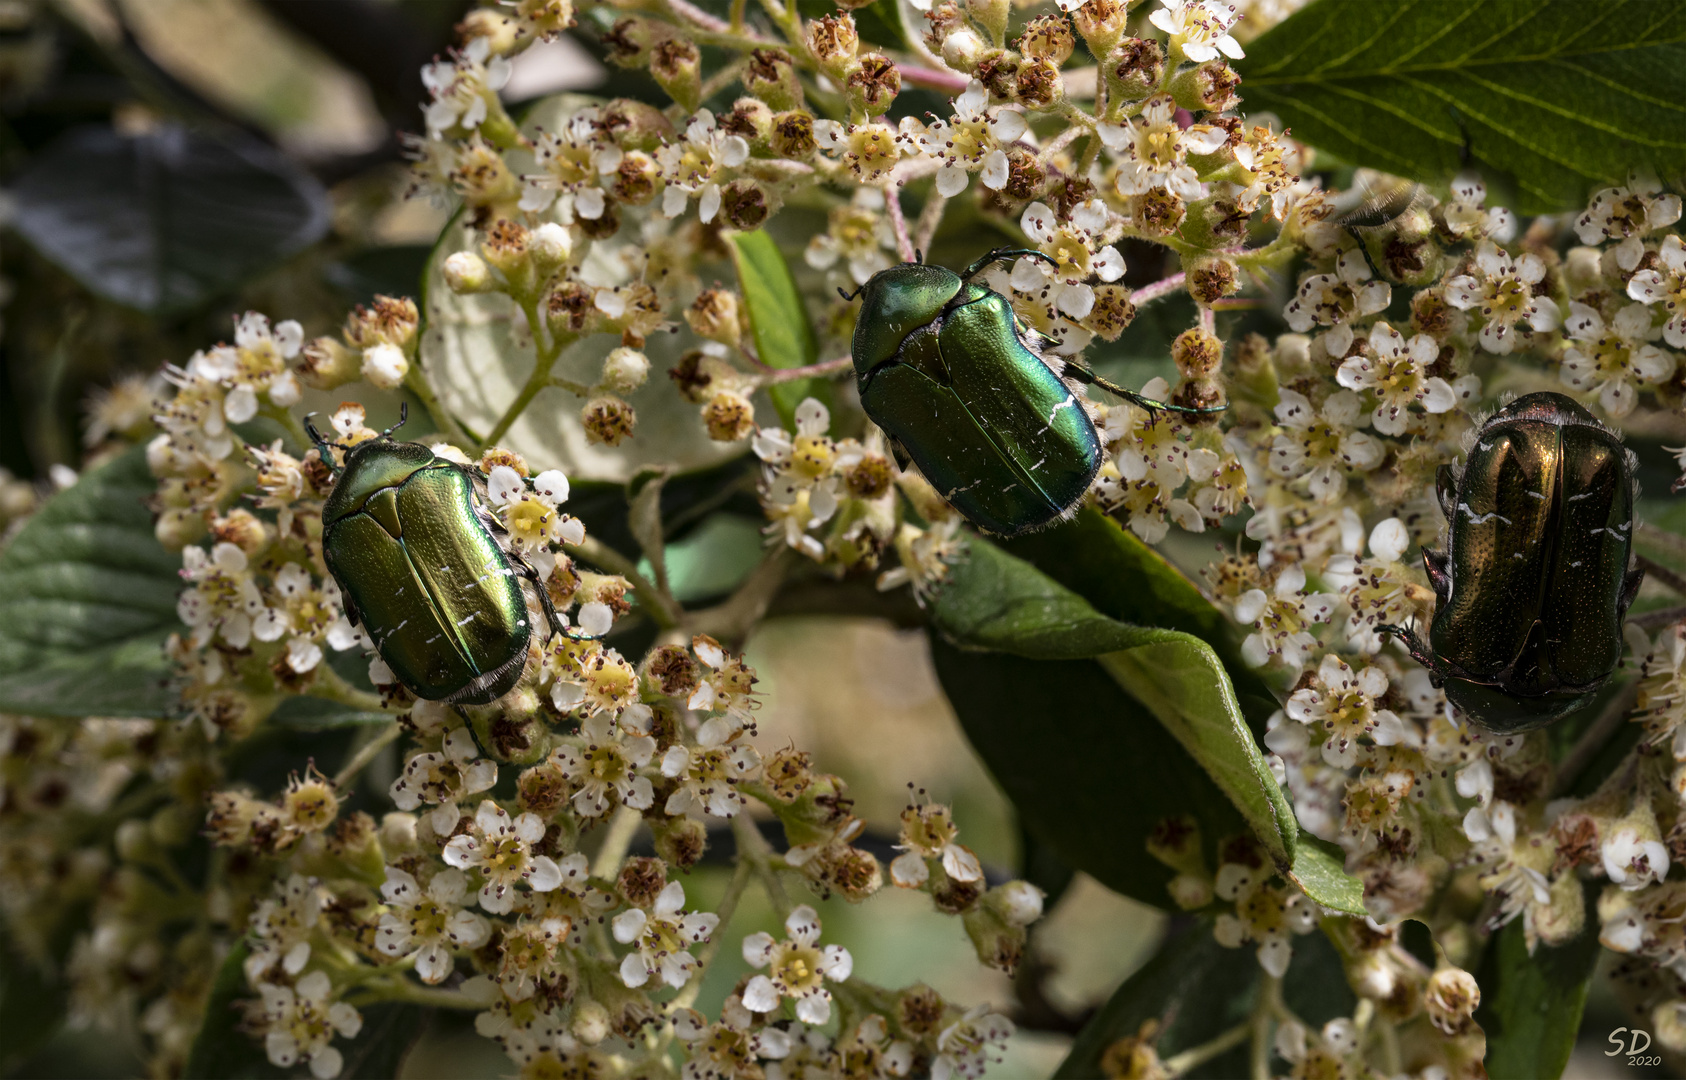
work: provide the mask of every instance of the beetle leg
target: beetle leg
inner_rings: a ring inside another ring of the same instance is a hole
[[[1010,256],[1026,256],[1040,259],[1057,266],[1057,261],[1045,253],[1035,249],[1015,249],[1002,247],[994,249],[982,256],[959,275],[963,280],[968,281],[994,263],[1005,259]]]
[[[549,626],[550,634],[565,633],[566,629],[561,621],[545,584],[533,566],[523,557],[512,551],[507,554],[517,573],[533,584],[538,596]]]
[[[1089,385],[1093,385],[1132,402],[1152,414],[1160,410],[1197,415],[1226,411],[1227,405],[1208,407],[1190,407],[1152,400],[1135,391],[1122,387],[1074,361],[1066,360],[1063,375]]]
[[[1394,635],[1404,641],[1411,656],[1420,664],[1432,672],[1436,670],[1435,659],[1412,628],[1385,624],[1381,624],[1376,628],[1379,633]]]
[[[1619,618],[1625,618],[1626,613],[1634,600],[1645,577],[1645,571],[1643,567],[1638,567],[1628,572],[1624,579],[1623,586],[1618,602]]]

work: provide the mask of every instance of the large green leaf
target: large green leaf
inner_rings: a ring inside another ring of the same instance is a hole
[[[1237,810],[1284,872],[1292,866],[1297,831],[1292,812],[1239,713],[1222,666],[1205,642],[1179,631],[1129,626],[1108,618],[1032,566],[981,540],[975,540],[932,606],[933,626],[942,635],[934,654],[939,675],[969,737],[1011,798],[1029,830],[1062,860],[1130,896],[1163,906],[1169,872],[1147,856],[1143,845],[1154,824],[1175,814],[1193,814],[1209,843],[1234,830]]]
[[[1210,919],[1201,919],[1164,943],[1159,952],[1120,986],[1078,1035],[1068,1055],[1054,1074],[1055,1080],[1082,1080],[1103,1075],[1100,1061],[1116,1040],[1137,1035],[1144,1021],[1158,1021],[1162,1028],[1156,1047],[1162,1058],[1210,1041],[1246,1018],[1260,969],[1250,949],[1226,949],[1215,942]],[[1240,1068],[1246,1069],[1244,1052]]]
[[[325,235],[330,222],[327,198],[316,180],[271,148],[234,130],[212,134],[168,126],[130,137],[105,127],[74,129],[32,160],[10,189],[17,207],[12,226],[46,257],[100,296],[150,313],[189,309],[231,288]]]
[[[1558,949],[1541,944],[1529,954],[1522,919],[1513,919],[1489,942],[1477,975],[1482,1000],[1475,1018],[1487,1036],[1486,1070],[1496,1080],[1535,1080],[1560,1076],[1567,1064],[1577,1036],[1593,970],[1600,951],[1595,920],[1590,918],[1579,936]],[[1586,883],[1586,905],[1590,913],[1596,903],[1592,883]]]
[[[1323,1],[1302,10],[1247,46],[1247,57],[1237,63],[1248,111],[1274,111],[1299,139],[1358,163],[1419,180],[1442,181],[1469,160],[1515,187],[1523,213],[1569,209],[1580,203],[1588,189],[1623,178],[1626,167],[1650,163],[1665,175],[1686,166],[1686,5],[1676,0],[1480,0],[1396,0],[1387,4]]]
[[[66,1011],[67,987],[64,981],[43,970],[34,962],[19,955],[10,942],[0,940],[0,1029],[7,1034],[0,1046],[0,1071],[9,1075],[58,1032]]]
[[[652,364],[648,384],[627,397],[638,413],[634,437],[613,448],[590,442],[578,418],[583,401],[557,386],[542,389],[500,442],[521,452],[535,468],[561,468],[572,481],[597,480],[622,483],[652,466],[670,466],[680,473],[715,465],[744,452],[744,444],[710,441],[695,406],[674,391],[665,373],[677,363],[687,335],[659,333],[650,336],[644,349]],[[441,272],[445,258],[476,243],[476,234],[460,214],[443,231],[427,267],[422,302],[426,323],[420,346],[421,361],[447,410],[472,434],[482,437],[492,430],[533,372],[534,352],[525,339],[523,317],[508,296],[496,293],[456,295],[444,283]],[[590,385],[599,381],[603,359],[621,342],[613,335],[593,335],[572,344],[560,357],[552,373]],[[537,102],[526,115],[522,128],[530,137],[540,130],[559,131],[573,112],[598,102],[591,98],[565,93]],[[625,273],[625,265],[598,244],[586,261],[585,276],[597,283]],[[515,173],[539,172],[526,150],[507,155]],[[626,216],[641,215],[649,211],[632,207]]]
[[[1360,916],[1369,914],[1363,904],[1363,883],[1346,873],[1339,849],[1307,834],[1302,833],[1295,851],[1292,869],[1288,876],[1308,897],[1325,907]]]
[[[41,716],[115,715],[157,717],[168,716],[172,697],[164,685],[170,669],[161,648],[166,633],[180,626],[175,610],[180,560],[163,549],[154,537],[150,513],[143,501],[155,487],[141,447],[86,473],[29,520],[0,555],[0,711]]]
[[[1256,732],[1262,732],[1267,718],[1280,706],[1262,679],[1240,660],[1237,633],[1224,615],[1203,595],[1199,588],[1155,551],[1113,519],[1088,506],[1071,519],[1054,528],[1012,540],[1005,545],[1007,551],[1033,564],[1038,570],[1079,595],[1101,613],[1123,623],[1181,631],[1205,642],[1223,663],[1243,713]]]
[[[810,321],[786,261],[770,235],[760,230],[732,236],[732,249],[756,353],[763,363],[776,368],[804,367],[818,361],[818,347]],[[788,426],[797,404],[809,393],[812,380],[802,379],[770,386],[769,393],[782,418]]]

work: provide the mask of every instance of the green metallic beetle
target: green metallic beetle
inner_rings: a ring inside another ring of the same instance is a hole
[[[1588,704],[1622,657],[1622,622],[1643,578],[1643,570],[1631,567],[1635,465],[1619,436],[1572,399],[1548,391],[1517,398],[1481,424],[1462,470],[1444,464],[1437,473],[1437,494],[1448,521],[1445,552],[1423,551],[1424,564],[1438,600],[1426,647],[1412,629],[1384,625],[1380,630],[1400,636],[1451,702],[1481,726],[1505,734],[1546,725]]]
[[[845,301],[863,297],[851,345],[862,408],[916,463],[921,473],[954,508],[984,531],[1009,537],[1040,529],[1071,515],[1106,457],[1103,443],[1079,399],[1082,384],[1094,384],[1147,408],[1193,413],[1220,411],[1166,405],[1105,381],[1081,366],[1043,354],[1035,334],[1020,323],[1006,297],[972,279],[993,263],[1018,254],[1053,262],[1049,256],[1035,250],[995,249],[958,274],[943,267],[907,262],[877,273]]]
[[[441,458],[421,444],[394,441],[388,432],[345,450],[345,462],[322,509],[324,561],[340,588],[347,618],[366,630],[380,656],[400,682],[417,698],[463,705],[489,703],[512,689],[524,670],[531,633],[527,602],[517,574],[532,580],[552,630],[563,627],[537,573],[522,560],[506,551],[494,536],[503,530],[482,505],[483,484],[473,470]],[[329,444],[307,420],[307,429],[326,463],[333,463]]]

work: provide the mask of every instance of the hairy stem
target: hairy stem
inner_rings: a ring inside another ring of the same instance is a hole
[[[638,811],[622,805],[616,812],[609,825],[607,833],[591,867],[592,876],[612,881],[618,872],[642,819]]]
[[[1130,300],[1138,308],[1153,301],[1167,296],[1184,288],[1186,279],[1185,273],[1179,272],[1136,290],[1131,293]]]
[[[740,855],[732,877],[715,911],[718,917],[716,929],[710,940],[695,951],[698,964],[686,985],[675,996],[668,1006],[670,1014],[691,1006],[698,997],[705,977],[718,952],[729,923],[753,873],[754,867],[750,859]]]
[[[1281,1003],[1281,979],[1265,974],[1249,1023],[1251,1034],[1250,1059],[1250,1075],[1253,1080],[1270,1080],[1269,1062],[1272,1046],[1272,1024]]]
[[[1162,1065],[1170,1077],[1177,1077],[1223,1054],[1247,1040],[1253,1029],[1254,1021],[1250,1019],[1239,1024],[1209,1041],[1181,1052],[1163,1061]]]
[[[643,607],[662,630],[671,629],[679,623],[683,613],[674,599],[660,590],[638,571],[636,563],[589,535],[580,545],[569,545],[570,550],[576,552],[587,561],[611,573],[625,577],[631,584]]]
[[[910,239],[907,224],[899,199],[899,192],[893,184],[887,184],[883,189],[887,207],[894,231],[898,254],[903,262],[914,262],[915,258],[913,246]]]
[[[403,729],[398,722],[392,721],[360,747],[345,763],[333,779],[334,788],[343,790],[383,749],[397,739]]]
[[[535,365],[527,381],[483,442],[480,449],[497,444],[541,390],[553,384],[551,372],[563,348],[572,336],[557,337],[547,341],[536,298],[529,297],[518,301],[528,323],[535,348]]]
[[[437,431],[455,445],[465,448],[475,444],[474,440],[467,434],[445,408],[435,392],[418,356],[411,363],[403,383],[417,398],[427,412]]]

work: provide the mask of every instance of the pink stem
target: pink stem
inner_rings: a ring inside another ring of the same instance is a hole
[[[927,88],[958,93],[964,91],[970,82],[969,76],[949,71],[942,71],[898,63],[897,68],[903,82]]]
[[[883,189],[895,236],[898,253],[903,262],[915,262],[915,255],[908,231],[907,224],[899,200],[899,193],[894,185],[888,185]]]
[[[711,32],[718,33],[730,32],[731,28],[728,22],[710,14],[684,0],[668,0],[668,5],[673,12],[700,27]]]
[[[812,377],[821,377],[831,375],[848,368],[854,362],[852,357],[847,356],[831,360],[794,368],[780,369],[768,367],[757,360],[756,364],[762,371],[761,385],[772,385]]]
[[[1130,298],[1132,303],[1138,306],[1164,297],[1184,287],[1186,277],[1185,273],[1180,272],[1134,291]]]

